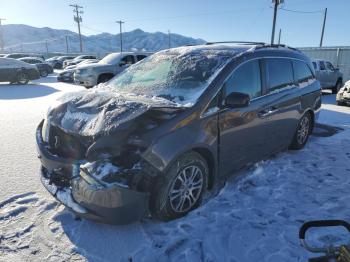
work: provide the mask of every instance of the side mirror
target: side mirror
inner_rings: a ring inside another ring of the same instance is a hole
[[[226,97],[224,101],[224,105],[230,108],[238,108],[247,107],[250,103],[250,97],[248,94],[236,92],[232,92]]]
[[[119,66],[122,67],[126,66],[126,62],[124,61],[123,61],[119,63]]]

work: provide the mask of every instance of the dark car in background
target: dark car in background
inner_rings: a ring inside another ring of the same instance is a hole
[[[84,65],[96,63],[100,60],[97,59],[86,59],[75,65],[72,65],[68,66],[61,72],[57,75],[57,81],[62,82],[74,83],[74,72],[79,66]]]
[[[53,73],[53,68],[49,63],[41,61],[42,60],[35,58],[37,57],[25,57],[18,59],[18,60],[31,64],[35,65],[38,69],[42,77],[46,77],[49,74]]]
[[[40,54],[34,53],[10,53],[12,54],[7,54],[3,57],[6,58],[10,58],[17,59],[25,57],[35,57],[43,61],[45,60],[44,56]]]
[[[50,58],[45,61],[47,62],[55,69],[62,69],[63,67],[63,62],[70,59],[74,59],[76,57],[74,56],[57,56],[59,57]]]
[[[79,216],[114,224],[124,224],[140,219],[149,213],[156,218],[167,220],[180,217],[199,206],[204,192],[213,188],[216,183],[236,170],[286,149],[300,149],[304,147],[312,130],[321,105],[321,90],[310,61],[305,55],[297,50],[280,45],[252,44],[232,45],[231,44],[209,44],[165,50],[152,55],[129,67],[99,88],[66,94],[49,111],[46,118],[39,124],[36,134],[38,152],[41,163],[41,181],[52,195]]]
[[[29,64],[25,62],[10,58],[0,58],[0,82],[6,82],[22,84],[26,84],[31,80],[39,79],[40,77],[40,73],[36,66],[34,65]]]
[[[315,69],[316,75],[317,80],[319,80],[322,89],[331,89],[333,94],[337,94],[337,93],[343,85],[343,76],[342,72],[340,72],[338,68],[334,67],[332,63],[329,61],[318,59],[312,61],[314,69]]]

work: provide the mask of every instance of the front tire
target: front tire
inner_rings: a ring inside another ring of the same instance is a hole
[[[291,144],[289,148],[293,150],[299,150],[303,148],[307,142],[310,134],[312,130],[312,124],[313,126],[311,114],[307,111],[300,120],[296,131]]]
[[[20,71],[19,73],[18,71],[17,78],[17,83],[19,84],[23,84],[23,85],[28,83],[29,82],[29,78],[27,74],[28,73],[23,72],[25,71]]]
[[[41,77],[47,77],[48,75],[47,69],[46,71],[45,69],[40,72]]]
[[[151,209],[153,217],[155,217],[161,220],[166,221],[184,216],[189,212],[199,206],[201,202],[203,194],[207,187],[209,173],[207,164],[204,158],[196,152],[191,151],[179,157],[170,167],[166,175],[159,177],[153,192],[151,199]]]

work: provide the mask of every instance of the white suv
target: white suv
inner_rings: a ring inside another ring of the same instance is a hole
[[[79,66],[76,69],[74,75],[74,83],[83,85],[88,88],[107,81],[114,77],[116,75],[123,71],[126,67],[139,61],[150,55],[152,53],[144,52],[125,52],[121,53],[112,53],[106,56],[101,60],[97,63]]]

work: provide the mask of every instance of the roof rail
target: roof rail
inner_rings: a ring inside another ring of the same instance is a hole
[[[262,46],[256,47],[259,48],[266,48],[270,47],[273,48],[277,48],[281,47],[290,49],[295,51],[299,51],[299,52],[301,51],[296,48],[291,47],[284,44],[265,44]]]
[[[208,42],[204,45],[222,44],[229,43],[238,44],[251,45],[249,44],[259,45],[263,45],[267,44],[263,42],[259,42],[245,41],[221,41],[217,42]]]

